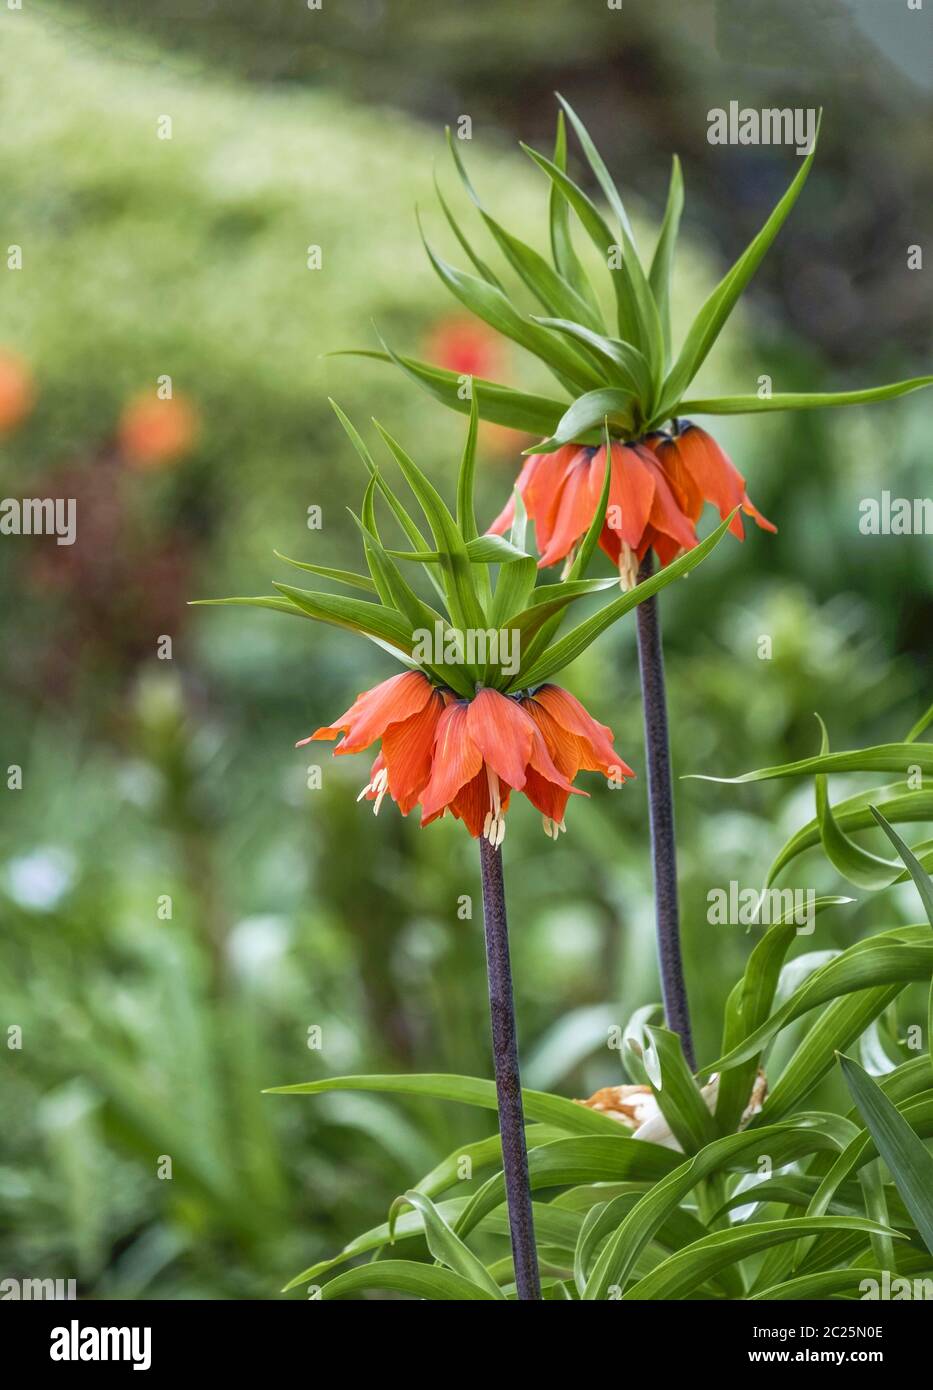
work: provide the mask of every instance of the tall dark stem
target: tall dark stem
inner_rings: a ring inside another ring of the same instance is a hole
[[[656,930],[662,997],[667,1026],[680,1036],[685,1057],[692,1070],[696,1067],[680,941],[675,835],[664,663],[658,598],[654,596],[641,603],[636,610],[639,658],[645,729],[650,817],[656,910]],[[638,571],[639,583],[653,573],[653,558],[650,550]]]
[[[541,1294],[534,1231],[519,1066],[501,852],[482,837],[480,845],[487,967],[495,1076],[507,1204],[517,1293],[520,1300],[540,1300]]]

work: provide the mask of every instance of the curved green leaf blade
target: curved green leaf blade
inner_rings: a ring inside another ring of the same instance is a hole
[[[701,414],[726,415],[820,409],[876,403],[896,398],[933,384],[933,376],[924,376],[876,387],[837,392],[775,393],[768,397],[745,395],[682,401],[677,407],[677,413],[685,415]]]
[[[816,809],[823,849],[831,864],[851,883],[874,891],[889,887],[899,873],[899,866],[864,849],[849,838],[837,823],[829,799],[826,773],[818,773],[815,778]],[[822,718],[817,714],[821,732],[820,756],[826,756],[830,750],[828,731]]]
[[[913,1220],[928,1250],[933,1254],[933,1157],[905,1118],[879,1087],[853,1059],[840,1055],[839,1063],[851,1094]]]
[[[772,244],[800,194],[809,174],[816,152],[817,138],[814,138],[813,146],[791,184],[759,232],[707,300],[692,325],[664,388],[665,409],[674,407],[706,358],[740,297]]]
[[[501,1299],[505,1297],[482,1262],[454,1232],[432,1200],[422,1192],[410,1190],[394,1202],[389,1214],[390,1239],[394,1242],[395,1219],[406,1204],[414,1208],[420,1213],[429,1250],[436,1260],[486,1292],[490,1298]]]
[[[882,1233],[896,1238],[901,1234],[864,1218],[846,1216],[842,1217],[803,1217],[751,1224],[712,1234],[671,1256],[622,1295],[625,1300],[682,1299],[712,1274],[737,1261],[804,1236],[839,1230],[859,1232],[871,1235]]]
[[[331,1301],[369,1290],[378,1290],[408,1294],[420,1299],[432,1301],[464,1301],[491,1300],[493,1296],[469,1280],[441,1266],[407,1261],[385,1260],[367,1264],[341,1274],[322,1287],[320,1298],[325,1301]]]
[[[583,622],[549,648],[529,669],[523,670],[510,688],[518,689],[540,683],[576,659],[603,632],[640,603],[695,568],[715,549],[727,532],[731,519],[731,514],[706,538],[695,547],[635,587],[606,605],[602,610]]]
[[[480,414],[482,419],[517,430],[544,437],[550,435],[566,409],[566,403],[526,392],[482,378],[473,378],[474,389],[480,388],[482,400]],[[361,349],[344,351],[330,355],[360,357],[396,365],[413,381],[446,406],[464,414],[469,414],[471,407],[470,397],[464,393],[463,375],[394,352],[387,348],[383,351]]]
[[[493,1111],[498,1108],[494,1081],[454,1074],[428,1074],[400,1075],[361,1074],[269,1088],[267,1094],[319,1094],[334,1090],[355,1090],[423,1096],[457,1102]],[[522,1088],[524,1112],[528,1118],[555,1125],[569,1134],[610,1136],[624,1141],[630,1137],[622,1126],[612,1118],[562,1097]]]
[[[649,274],[649,283],[658,307],[662,327],[665,361],[671,356],[671,284],[673,260],[684,202],[684,190],[682,173],[679,157],[675,154],[673,158],[667,203]]]

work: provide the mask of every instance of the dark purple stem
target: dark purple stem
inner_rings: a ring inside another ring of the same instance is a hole
[[[522,1301],[541,1300],[541,1294],[535,1241],[518,1056],[501,851],[481,837],[480,847],[487,967],[493,1052],[503,1164],[517,1296]]]
[[[691,1069],[696,1067],[680,941],[675,836],[664,664],[658,599],[654,595],[636,608],[639,658],[645,729],[649,804],[656,908],[656,930],[662,997],[667,1027],[680,1036],[685,1057]],[[639,583],[653,573],[653,555],[649,551],[639,570]]]

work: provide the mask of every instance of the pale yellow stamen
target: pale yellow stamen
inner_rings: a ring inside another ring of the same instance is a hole
[[[386,768],[381,768],[368,784],[362,789],[357,798],[358,802],[366,798],[368,794],[375,793],[373,812],[377,816],[388,787],[388,776]]]
[[[566,826],[565,821],[557,822],[546,816],[542,817],[544,833],[556,842],[561,832],[566,833]]]
[[[637,555],[626,542],[622,542],[618,563],[620,588],[625,592],[635,587],[637,583],[638,565]]]
[[[494,849],[503,843],[505,832],[505,818],[501,806],[500,788],[498,776],[487,764],[485,769],[492,807],[487,813],[484,822],[483,835]]]

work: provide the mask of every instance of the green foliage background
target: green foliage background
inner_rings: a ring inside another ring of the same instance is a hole
[[[332,393],[360,426],[378,416],[434,477],[451,484],[462,435],[459,423],[388,370],[321,354],[374,341],[373,321],[395,346],[414,349],[449,310],[416,239],[413,204],[433,205],[432,161],[443,162],[442,122],[476,109],[471,169],[496,214],[533,242],[543,228],[543,185],[513,144],[552,121],[549,88],[570,74],[577,109],[613,134],[614,92],[629,111],[632,53],[662,72],[675,42],[645,18],[609,51],[587,18],[577,48],[557,57],[564,29],[547,6],[555,40],[511,47],[512,96],[496,105],[504,74],[485,55],[496,15],[475,5],[467,35],[418,37],[419,16],[401,16],[391,65],[371,67],[378,48],[325,19],[314,62],[294,69],[279,15],[232,47],[210,14],[187,45],[151,5],[151,34],[107,8],[0,11],[2,243],[23,245],[24,271],[0,273],[0,344],[31,362],[40,390],[34,415],[0,447],[4,496],[47,495],[67,477],[77,488],[80,561],[55,586],[42,582],[50,541],[4,536],[0,550],[4,627],[1,765],[23,767],[23,789],[0,797],[0,1024],[23,1029],[22,1050],[3,1049],[1,1071],[0,1274],[77,1276],[82,1293],[131,1297],[271,1296],[287,1276],[383,1218],[388,1200],[440,1156],[489,1128],[458,1109],[360,1094],[264,1098],[261,1087],[362,1070],[490,1072],[475,846],[448,822],[427,830],[355,804],[366,760],[325,761],[321,791],[306,789],[308,757],[290,746],[391,670],[375,649],[266,614],[186,611],[183,597],[266,590],[276,548],[319,563],[352,564],[362,474],[325,402]],[[840,747],[899,738],[929,700],[930,538],[866,538],[857,529],[861,497],[924,494],[930,405],[923,395],[863,413],[725,423],[718,430],[780,534],[722,547],[707,567],[664,597],[675,770],[727,774],[817,751],[816,708]],[[573,806],[569,836],[553,847],[528,806],[510,812],[506,854],[525,1082],[576,1096],[623,1078],[605,1032],[655,995],[644,780]],[[900,227],[868,255],[881,199],[840,158],[856,110],[848,83],[835,74],[828,149],[747,312],[702,378],[745,391],[766,371],[785,389],[856,384],[926,371],[910,279]],[[736,789],[685,781],[677,790],[685,945],[701,1057],[718,1051],[721,1006],[752,944],[740,929],[707,925],[710,887],[758,884],[774,850],[812,811],[812,789],[791,782]],[[678,269],[678,304],[692,309],[734,245],[755,226],[793,156],[759,149],[725,176],[707,147],[686,163],[688,221]],[[175,468],[138,474],[109,467],[122,403],[166,370],[203,418],[197,448]],[[645,99],[638,144],[625,132],[610,150],[618,177],[652,198],[666,175],[666,152],[702,144],[711,70],[697,63],[672,113]],[[567,678],[638,770],[644,766],[632,622],[581,659]],[[801,299],[832,305],[872,297],[882,276],[904,314],[881,335],[812,334]],[[499,510],[524,440],[487,436],[480,520]],[[859,904],[821,919],[810,949],[847,945],[877,921]],[[921,154],[910,138],[886,152],[886,178],[920,206]],[[861,233],[828,256],[826,223],[841,200]],[[780,101],[783,70],[761,69],[750,87]],[[799,886],[845,891],[817,858]],[[729,53],[719,50],[717,105],[733,96]],[[890,926],[916,917],[908,898],[890,893]],[[732,203],[709,196],[710,178],[733,178]],[[432,43],[451,67],[423,80]],[[154,659],[157,637],[173,635],[173,661]],[[870,95],[890,122],[902,98]],[[323,531],[307,532],[308,505],[323,507]],[[323,247],[323,270],[305,268],[309,244]],[[173,140],[156,140],[159,115],[172,115]],[[617,88],[595,80],[618,55]],[[462,894],[477,904],[472,921],[457,919]]]

